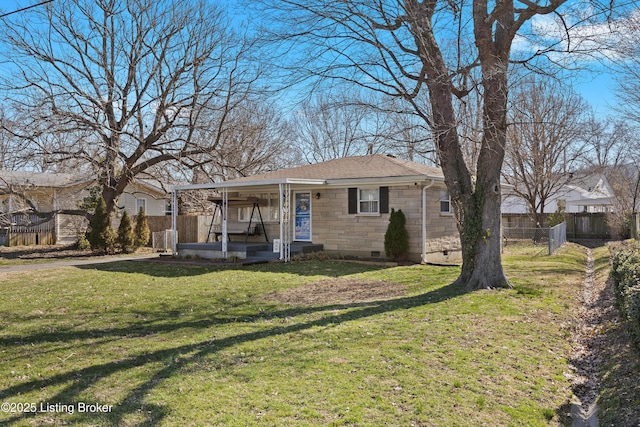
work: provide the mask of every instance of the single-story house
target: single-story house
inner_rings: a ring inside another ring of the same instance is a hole
[[[78,234],[86,230],[87,220],[82,216],[59,213],[61,211],[77,210],[83,199],[89,195],[90,188],[96,184],[96,178],[85,178],[63,173],[39,173],[27,171],[0,171],[0,216],[3,216],[1,223],[4,239],[0,238],[0,244],[8,244],[6,237],[8,231],[33,235],[31,240],[26,239],[25,243],[36,244],[68,243],[76,241]],[[132,215],[136,215],[140,207],[144,207],[148,216],[169,215],[170,199],[167,192],[158,184],[152,181],[134,180],[119,198],[118,205]],[[46,222],[47,217],[52,218]]]
[[[226,258],[230,250],[228,245],[239,231],[243,242],[269,242],[281,260],[289,261],[291,246],[297,242],[318,245],[326,252],[364,258],[385,258],[384,239],[391,209],[402,210],[406,218],[406,227],[410,237],[409,259],[418,262],[459,262],[461,258],[460,240],[441,169],[385,155],[368,155],[340,158],[320,163],[280,170],[218,183],[176,186],[173,190],[173,203],[177,204],[180,191],[215,190],[220,196],[212,199],[216,202],[221,222],[217,237],[221,239],[221,253],[210,257]],[[174,243],[174,253],[181,255],[181,245]],[[174,211],[173,222],[176,231],[176,215]],[[252,227],[259,226],[258,232]]]
[[[613,192],[604,174],[575,174],[569,176],[565,184],[546,201],[543,214],[551,214],[561,208],[567,213],[588,213],[613,212],[614,198]],[[530,213],[530,208],[522,197],[512,192],[507,191],[503,197],[502,208],[502,214],[523,214]]]

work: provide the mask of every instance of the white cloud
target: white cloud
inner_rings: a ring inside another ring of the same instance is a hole
[[[625,45],[630,36],[638,38],[636,29],[640,28],[640,11],[636,9],[623,18],[612,20],[597,14],[593,9],[581,2],[573,5],[571,11],[566,11],[561,17],[557,15],[540,15],[533,18],[527,28],[514,39],[513,50],[515,58],[525,58],[535,53],[544,53],[554,61],[565,62],[581,62],[599,60],[614,61],[622,57],[620,46]],[[600,22],[595,21],[600,17]]]

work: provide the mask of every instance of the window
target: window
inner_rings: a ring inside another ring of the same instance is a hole
[[[440,213],[445,213],[447,214],[451,213],[451,199],[449,193],[446,191],[441,191],[440,193],[440,197],[439,201],[440,205]]]
[[[170,200],[165,200],[165,215],[167,216],[171,216],[172,214],[173,209],[172,208],[172,201]]]
[[[146,199],[140,199],[136,198],[135,201],[136,205],[135,210],[136,208],[135,215],[136,215],[139,213],[141,208],[144,209],[145,213],[147,213]]]
[[[358,196],[359,196],[358,203],[359,208],[358,213],[379,213],[379,192],[378,187],[374,189],[359,189]]]
[[[358,188],[356,187],[348,188],[348,214],[384,214],[389,213],[389,187],[383,186],[384,187],[368,188]]]

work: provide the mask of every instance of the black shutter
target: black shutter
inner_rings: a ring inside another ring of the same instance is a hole
[[[358,189],[356,188],[348,188],[348,213],[351,214],[357,214],[358,210]]]
[[[380,187],[379,189],[380,207],[380,213],[389,213],[389,187]]]

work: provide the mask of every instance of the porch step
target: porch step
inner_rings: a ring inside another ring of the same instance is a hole
[[[271,251],[258,251],[256,252],[251,254],[247,253],[247,259],[256,260],[275,260],[279,258],[279,253],[275,253]]]

